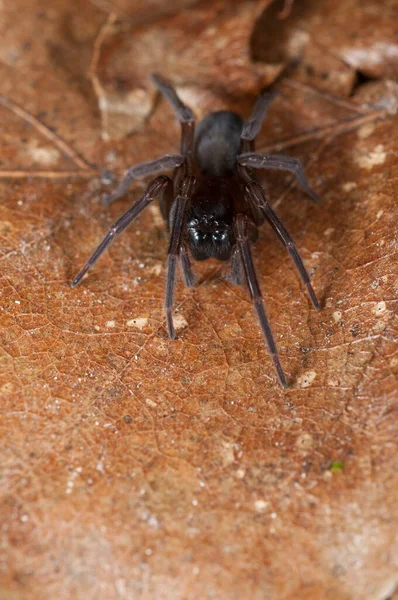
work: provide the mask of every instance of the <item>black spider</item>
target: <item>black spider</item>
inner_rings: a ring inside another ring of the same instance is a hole
[[[72,283],[73,287],[77,285],[115,237],[121,233],[155,198],[159,197],[162,214],[171,232],[166,267],[165,311],[169,338],[175,339],[172,310],[176,278],[177,259],[180,259],[185,284],[192,287],[194,280],[188,250],[197,261],[213,257],[221,261],[231,260],[232,281],[241,285],[243,272],[272,359],[282,386],[288,385],[266,314],[252,258],[251,245],[258,237],[258,226],[267,220],[290,254],[315,308],[321,309],[307,273],[294,242],[268,202],[264,191],[253,175],[252,169],[274,169],[290,171],[295,175],[302,189],[314,200],[320,199],[308,184],[300,160],[290,157],[255,153],[255,139],[261,128],[269,105],[275,93],[262,93],[256,102],[251,116],[246,124],[238,114],[228,111],[211,112],[199,124],[194,135],[195,120],[192,111],[183,104],[172,85],[158,74],[153,74],[152,81],[170,105],[181,125],[181,153],[174,155],[167,155],[149,162],[137,165],[127,170],[118,188],[104,201],[107,205],[125,194],[133,180],[174,168],[172,179],[162,174],[153,180],[143,194],[123,216],[116,221]]]

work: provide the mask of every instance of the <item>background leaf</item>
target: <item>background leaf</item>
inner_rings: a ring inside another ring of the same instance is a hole
[[[397,165],[396,1],[293,2],[288,18],[280,19],[284,2],[180,2],[172,12],[166,3],[112,2],[16,1],[2,4],[0,50],[2,151],[0,160],[1,308],[1,530],[0,595],[2,599],[77,598],[240,598],[381,600],[394,597],[398,586],[397,431]],[[111,248],[77,290],[69,284],[111,223],[129,206],[145,184],[135,183],[128,197],[105,209],[99,200],[129,165],[179,150],[179,130],[166,103],[156,98],[148,76],[155,69],[175,80],[179,92],[200,119],[207,111],[228,108],[248,116],[258,91],[278,78],[279,96],[273,104],[257,147],[302,158],[310,181],[324,201],[317,206],[296,189],[290,177],[271,172],[264,181],[276,210],[297,242],[324,308],[319,314],[312,309],[287,254],[265,225],[254,252],[265,301],[291,387],[280,390],[245,289],[231,286],[226,265],[209,261],[195,265],[200,283],[194,290],[178,285],[176,311],[179,339],[168,341],[162,311],[167,234],[156,207],[150,209]]]

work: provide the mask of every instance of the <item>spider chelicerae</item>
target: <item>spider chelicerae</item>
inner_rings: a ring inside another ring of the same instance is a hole
[[[304,191],[317,202],[320,198],[309,185],[300,162],[297,158],[255,152],[255,139],[261,128],[269,106],[275,96],[275,92],[263,92],[258,98],[246,124],[240,115],[230,111],[219,111],[208,114],[198,125],[195,133],[195,120],[192,111],[181,101],[171,83],[158,74],[152,74],[152,81],[170,105],[181,125],[181,150],[179,154],[171,154],[134,166],[127,170],[118,188],[103,201],[106,205],[126,194],[133,180],[173,169],[173,176],[158,175],[128,211],[115,222],[72,283],[72,287],[76,286],[113,240],[155,199],[159,199],[161,212],[170,232],[166,269],[165,310],[169,338],[174,339],[176,334],[173,322],[173,304],[176,281],[177,262],[180,262],[184,283],[192,287],[195,283],[189,255],[198,261],[213,257],[222,261],[231,260],[231,280],[238,285],[245,279],[264,336],[281,385],[286,388],[287,382],[266,313],[252,257],[252,244],[258,239],[258,227],[267,220],[291,256],[314,307],[319,310],[320,306],[297,248],[290,235],[270,205],[264,190],[255,177],[252,169],[275,169],[293,173]]]

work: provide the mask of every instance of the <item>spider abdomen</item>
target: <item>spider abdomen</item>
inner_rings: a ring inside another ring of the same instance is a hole
[[[241,140],[240,139],[244,123],[241,116],[231,111],[217,111],[209,114],[198,124],[195,137],[195,153],[198,166],[202,174],[208,176],[224,177],[233,173],[236,166],[236,158],[240,151]]]

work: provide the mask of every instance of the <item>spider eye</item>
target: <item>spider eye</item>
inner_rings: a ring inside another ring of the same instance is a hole
[[[227,230],[218,230],[214,232],[213,231],[212,238],[215,243],[222,243],[227,241],[229,237],[229,234]]]
[[[203,244],[208,238],[208,233],[195,229],[190,229],[190,236],[193,242],[197,245]]]

